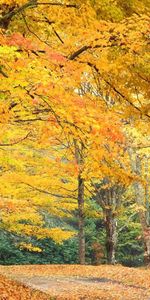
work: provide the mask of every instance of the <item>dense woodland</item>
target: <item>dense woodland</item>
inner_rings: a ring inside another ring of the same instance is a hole
[[[150,262],[150,94],[150,46],[150,32],[149,28],[150,18],[150,0],[81,0],[71,1],[15,0],[0,0],[0,166],[0,264],[60,264],[73,263],[98,265],[119,263],[129,266],[139,266]]]

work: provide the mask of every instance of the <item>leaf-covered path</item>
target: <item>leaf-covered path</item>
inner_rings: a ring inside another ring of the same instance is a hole
[[[47,293],[47,299],[49,299],[49,295],[55,299],[86,299],[119,300],[150,300],[150,269],[144,270],[131,268],[127,268],[120,266],[94,266],[60,265],[43,265],[41,266],[33,265],[28,266],[0,267],[0,272],[34,289]]]

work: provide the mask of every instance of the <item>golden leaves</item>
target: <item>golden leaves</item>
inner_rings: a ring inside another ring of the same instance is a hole
[[[76,208],[77,196],[77,180],[79,173],[90,186],[91,179],[98,182],[105,177],[111,178],[112,183],[120,182],[127,185],[132,181],[127,158],[123,150],[126,145],[122,128],[127,120],[134,120],[149,113],[147,80],[149,73],[145,63],[149,60],[146,52],[148,48],[148,17],[143,15],[125,19],[123,22],[97,21],[97,16],[101,14],[99,9],[103,10],[102,15],[109,16],[113,19],[120,20],[121,16],[116,6],[110,0],[105,0],[104,5],[96,0],[97,13],[88,1],[77,1],[80,5],[77,10],[65,6],[66,2],[62,2],[63,5],[39,5],[34,9],[25,11],[25,15],[15,15],[8,29],[1,31],[0,42],[1,87],[2,91],[0,113],[1,131],[6,128],[0,140],[17,140],[16,136],[30,127],[31,133],[30,138],[5,155],[1,154],[2,173],[1,184],[1,191],[3,202],[3,213],[8,209],[9,214],[3,214],[3,221],[9,230],[17,230],[19,234],[34,235],[40,237],[49,236],[59,242],[59,239],[68,238],[73,234],[57,229],[43,228],[43,221],[38,210],[42,208],[52,215],[67,216]],[[12,3],[18,6],[28,2],[24,1],[10,1],[5,1],[11,8]],[[75,141],[79,152],[82,159],[77,159]],[[20,224],[21,218],[25,220],[32,224]],[[5,8],[4,1],[1,0],[0,4]],[[137,134],[133,131],[133,137],[137,139]],[[85,192],[85,196],[89,196],[89,192]],[[144,128],[141,122],[139,128]],[[9,201],[5,201],[8,196]]]
[[[38,247],[33,246],[31,243],[27,243],[21,242],[22,243],[18,243],[20,244],[18,245],[20,249],[25,249],[29,251],[36,252],[42,252],[42,249]]]
[[[148,300],[150,289],[150,281],[149,270],[130,268],[124,267],[119,265],[113,266],[108,265],[96,266],[60,265],[33,265],[26,266],[6,266],[1,267],[1,273],[8,275],[23,281],[25,277],[25,283],[28,284],[32,282],[40,288],[40,280],[44,281],[45,287],[47,284],[47,297],[54,297],[57,299],[80,299],[84,298],[87,299],[120,300],[124,299],[137,300],[137,299]],[[29,292],[29,289],[25,289],[22,285],[17,284],[17,293],[16,290],[16,284],[1,276],[1,291],[7,296],[15,295],[17,300],[18,300],[21,292],[22,292],[21,296],[24,295],[24,299],[29,299],[31,298],[26,298]],[[39,298],[43,296],[36,291],[38,299],[46,299],[44,298]],[[35,293],[32,290],[32,299],[34,300]],[[59,284],[56,284],[57,280]]]
[[[1,299],[17,300],[21,300],[20,299],[22,296],[24,300],[30,300],[32,296],[32,300],[36,300],[37,298],[40,300],[47,300],[47,295],[46,295],[43,293],[36,291],[34,291],[30,288],[29,288],[22,284],[20,284],[9,279],[4,276],[0,275],[0,284],[1,296],[0,294]]]

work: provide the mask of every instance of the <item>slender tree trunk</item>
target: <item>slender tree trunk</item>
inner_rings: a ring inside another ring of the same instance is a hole
[[[145,264],[150,264],[150,227],[146,227],[148,228],[145,228],[143,232],[144,238],[144,260]]]
[[[113,214],[112,209],[106,209],[105,214],[106,212],[106,219],[105,223],[106,229],[106,242],[107,260],[108,264],[115,264],[116,249],[117,245],[117,236],[118,238],[117,231],[117,222],[115,218],[114,213]]]
[[[150,230],[149,215],[149,211],[148,192],[148,182],[146,182],[146,186],[145,191],[143,186],[139,180],[137,180],[134,184],[135,195],[137,204],[139,205],[139,217],[142,229],[143,234],[144,248],[144,261],[146,264],[150,264]],[[141,158],[138,156],[140,155],[135,154],[135,158],[134,159],[132,149],[129,149],[129,153],[131,161],[132,171],[136,173],[139,177],[142,175],[142,165]],[[145,172],[148,172],[148,167],[147,163],[149,162],[146,162],[145,168]],[[145,179],[148,180],[147,176],[147,174]]]
[[[146,214],[146,224],[147,226],[144,231],[144,238],[146,247],[145,248],[145,254],[144,259],[145,257],[145,263],[148,264],[150,263],[150,203],[149,196],[150,198],[149,187],[149,157],[146,157],[145,160],[145,182],[146,180],[145,189],[145,196]]]
[[[76,161],[78,165],[79,169],[78,182],[78,240],[79,244],[78,255],[79,264],[85,265],[85,232],[84,209],[84,180],[82,177],[82,170],[84,163],[84,154],[83,156],[84,147],[82,143],[77,142],[77,140],[74,140],[75,151],[75,155]]]
[[[149,188],[150,184],[149,175],[149,161],[150,157],[145,157],[145,171],[144,169],[145,173],[145,197],[146,213],[146,221],[149,226],[150,226],[150,198],[149,200],[150,196],[150,192]]]
[[[85,234],[84,225],[85,227],[84,220],[84,178],[83,180],[79,174],[78,179],[78,221],[79,231],[78,235],[79,239],[79,263],[83,265],[84,263],[85,265]]]
[[[139,210],[139,214],[140,222],[142,227],[144,244],[144,260],[146,264],[149,264],[150,262],[150,228],[148,222],[147,215],[148,211],[142,209],[142,205],[146,210],[147,206],[146,200],[145,198],[144,189],[141,183],[137,181],[135,184],[135,191],[137,204],[141,207]],[[140,176],[142,171],[141,159],[140,158],[137,154],[136,157],[136,174]]]

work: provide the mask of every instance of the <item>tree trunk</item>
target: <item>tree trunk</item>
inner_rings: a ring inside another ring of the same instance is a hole
[[[105,214],[106,212],[106,219],[105,223],[106,229],[106,242],[107,260],[108,264],[115,264],[116,249],[117,245],[117,222],[115,218],[114,213],[113,214],[112,209],[106,209]]]
[[[148,193],[149,195],[148,186],[148,178],[147,174],[148,170],[148,161],[146,158],[145,171],[145,177],[146,181],[145,192],[143,186],[139,179],[134,184],[134,186],[136,201],[139,206],[139,217],[142,229],[143,234],[144,248],[144,261],[146,264],[150,264],[150,233],[149,214],[149,204]],[[135,158],[133,158],[133,154],[132,149],[129,149],[129,152],[131,161],[132,171],[135,172],[140,178],[142,175],[142,163],[141,159],[139,155],[135,154]]]
[[[146,227],[148,228],[145,228],[144,233],[143,231],[144,239],[144,260],[145,264],[150,264],[150,227]]]
[[[83,265],[84,263],[85,265],[85,234],[84,225],[85,227],[84,220],[84,178],[83,180],[79,174],[78,179],[78,223],[79,231],[78,235],[79,239],[79,263]]]
[[[148,223],[147,214],[150,211],[144,210],[142,209],[142,205],[146,210],[147,208],[147,204],[145,200],[144,189],[142,185],[139,181],[137,181],[134,186],[135,186],[136,201],[140,208],[139,209],[139,216],[142,229],[143,233],[144,247],[144,261],[147,265],[148,264],[150,263],[150,228]],[[142,170],[142,166],[140,157],[137,154],[136,159],[136,174],[140,176],[141,176]]]
[[[84,146],[82,142],[81,143],[76,140],[74,140],[75,151],[75,155],[76,161],[78,165],[79,169],[78,178],[78,230],[79,228],[78,235],[78,239],[79,245],[78,254],[79,264],[85,265],[85,232],[84,225],[85,227],[84,220],[84,180],[82,177],[82,173],[84,162],[84,153],[83,155],[84,150]]]
[[[149,195],[150,197],[149,188],[149,157],[145,157],[145,182],[146,180],[145,189],[145,196],[146,214],[146,224],[147,226],[144,231],[145,248],[145,252],[144,259],[146,264],[149,264],[150,262],[150,204]]]
[[[149,188],[150,184],[149,177],[149,161],[150,157],[145,157],[145,171],[144,169],[145,173],[145,197],[146,213],[146,222],[148,225],[149,227],[150,225],[150,198],[149,200],[150,196],[150,192]]]

